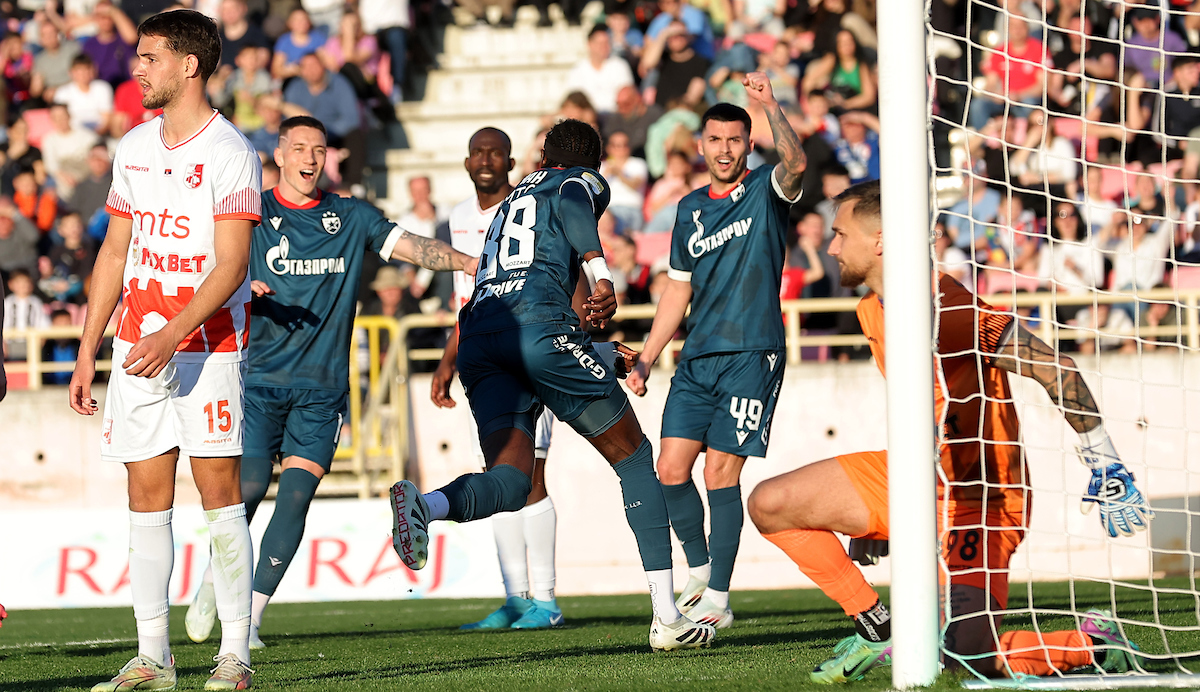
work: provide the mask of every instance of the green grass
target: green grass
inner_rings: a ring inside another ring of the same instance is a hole
[[[652,654],[648,649],[649,604],[646,595],[560,598],[569,626],[551,631],[458,632],[457,625],[483,617],[499,604],[491,600],[443,600],[291,604],[276,604],[269,607],[262,635],[269,648],[254,655],[255,688],[266,690],[572,690],[654,689],[761,690],[809,688],[808,671],[827,656],[834,644],[852,630],[838,607],[815,590],[736,592],[731,600],[739,619],[731,629],[723,630],[711,650]],[[0,631],[0,691],[83,689],[114,674],[134,653],[136,632],[130,608],[13,612]],[[201,689],[216,650],[216,638],[202,645],[189,642],[183,632],[183,608],[172,612],[172,640],[181,689]],[[1181,595],[1160,600],[1160,611],[1179,624],[1197,624],[1193,597]],[[1118,595],[1122,616],[1149,620],[1150,600],[1146,593],[1132,588]],[[1069,607],[1066,584],[1038,584],[1036,598],[1039,607]],[[881,690],[890,688],[890,669],[875,670],[853,690]],[[1107,604],[1107,586],[1076,587],[1076,593],[1088,603]],[[1161,651],[1164,645],[1154,631],[1136,631],[1134,637],[1147,651]],[[1171,646],[1200,651],[1200,634],[1192,632],[1173,638]],[[943,674],[934,689],[958,689],[959,677]],[[1070,619],[1040,619],[1043,628],[1068,627]],[[1013,593],[1014,608],[1024,601],[1022,589]],[[1024,625],[1014,617],[1008,625]]]

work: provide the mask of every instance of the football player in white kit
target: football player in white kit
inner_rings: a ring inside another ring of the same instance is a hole
[[[240,486],[243,422],[243,382],[251,293],[247,270],[252,229],[261,219],[261,165],[253,147],[239,131],[207,103],[206,82],[217,66],[221,45],[216,23],[196,11],[182,10],[153,15],[139,26],[138,64],[132,75],[141,86],[143,107],[164,109],[162,115],[129,131],[118,144],[113,164],[113,183],[106,205],[112,219],[95,265],[86,322],[70,390],[70,406],[81,415],[95,415],[98,406],[91,393],[96,352],[119,297],[123,300],[114,343],[114,364],[103,413],[101,453],[103,460],[126,464],[130,514],[129,577],[138,635],[138,652],[112,680],[95,685],[92,691],[175,689],[176,673],[168,637],[168,588],[175,551],[171,527],[177,461],[181,453],[189,457],[211,537],[217,610],[222,624],[222,642],[206,690],[237,690],[251,687],[249,646],[252,561],[252,546]]]
[[[531,629],[561,626],[564,621],[554,596],[556,515],[552,499],[547,494],[544,475],[554,416],[547,408],[537,422],[533,487],[526,506],[519,511],[494,514],[492,521],[507,599],[503,606],[480,621],[464,625],[461,629]],[[449,221],[452,248],[476,258],[482,253],[487,232],[499,206],[512,189],[508,176],[516,164],[511,157],[511,141],[504,132],[491,127],[481,129],[472,136],[464,165],[475,186],[476,194],[454,206]],[[449,396],[449,387],[456,371],[458,335],[456,326],[433,378],[431,399],[441,408],[453,408],[457,403]],[[454,308],[457,313],[469,300],[475,285],[475,278],[462,272],[454,272]],[[483,467],[484,460],[476,426],[469,428],[473,447]]]

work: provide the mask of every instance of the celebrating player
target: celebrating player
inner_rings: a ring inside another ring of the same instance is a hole
[[[436,271],[461,270],[473,275],[477,260],[454,250],[441,241],[424,238],[401,229],[367,202],[326,193],[315,186],[327,156],[326,128],[320,121],[304,115],[283,121],[274,158],[281,171],[280,184],[263,197],[264,223],[253,234],[250,271],[254,296],[246,389],[246,448],[241,469],[241,489],[250,519],[266,494],[277,455],[282,461],[274,512],[263,536],[253,583],[250,648],[264,648],[258,633],[265,608],[297,551],[303,535],[307,512],[321,478],[330,470],[347,404],[350,342],[365,249],[386,260],[399,259]],[[214,592],[211,565],[185,619],[187,634],[195,641],[205,641],[213,626]]]
[[[779,298],[790,204],[798,200],[806,160],[799,140],[774,98],[768,76],[752,72],[743,80],[749,98],[764,107],[782,163],[748,171],[751,120],[746,111],[730,104],[713,105],[703,116],[699,152],[704,156],[712,184],[689,194],[680,202],[673,233],[667,289],[661,297],[646,346],[627,384],[635,394],[644,395],[651,367],[678,329],[690,301],[688,335],[664,410],[658,471],[673,527],[687,555],[690,577],[676,605],[693,620],[727,628],[733,621],[728,592],[743,523],[740,474],[747,456],[765,456],[771,419],[782,382],[785,364],[785,337],[780,312]],[[692,478],[693,465],[706,444],[704,476],[711,513],[709,545],[704,538],[704,508]]]
[[[222,640],[207,690],[247,689],[251,683],[249,660],[251,541],[239,481],[243,426],[243,376],[251,291],[247,268],[252,227],[260,221],[261,165],[250,142],[206,102],[206,83],[220,59],[220,37],[215,23],[197,11],[181,10],[151,16],[139,27],[138,64],[132,75],[142,87],[144,108],[162,108],[164,114],[133,129],[120,140],[114,161],[112,186],[106,205],[112,219],[95,265],[85,326],[70,390],[70,406],[81,415],[95,415],[97,405],[91,394],[97,347],[120,296],[124,299],[114,344],[115,359],[104,411],[101,459],[127,465],[130,516],[129,576],[138,634],[138,652],[111,681],[96,685],[92,690],[175,689],[176,675],[168,637],[168,588],[174,552],[171,524],[177,462],[180,453],[188,455],[214,548],[216,611],[222,622]]]
[[[1007,376],[1012,371],[1041,383],[1081,439],[1080,457],[1093,472],[1083,506],[1099,505],[1102,527],[1113,537],[1145,529],[1153,515],[1106,434],[1096,403],[1071,358],[1056,352],[1006,314],[975,298],[952,277],[940,275],[937,288],[941,307],[938,342],[941,377],[935,391],[942,473],[949,483],[939,481],[938,504],[940,543],[949,574],[951,614],[944,647],[960,662],[986,675],[1047,675],[1094,663],[1113,673],[1133,666],[1132,647],[1106,611],[1089,611],[1078,630],[1055,632],[1008,631],[995,638],[1001,611],[1007,606],[1009,561],[1027,529],[1031,502],[1027,469],[1019,442],[1019,425]],[[888,534],[887,452],[850,454],[822,461],[760,483],[749,498],[750,516],[764,537],[776,544],[853,619],[856,633],[839,642],[833,656],[810,673],[815,682],[830,683],[861,679],[870,668],[890,661],[890,615],[846,553],[834,532],[857,538],[886,541]],[[858,317],[882,373],[884,366],[883,266],[879,182],[856,184],[839,196],[830,253],[839,263],[843,285],[852,288],[864,283],[871,290],[858,305]],[[971,354],[977,343],[982,355]]]
[[[660,485],[654,473],[651,447],[617,381],[617,369],[628,365],[633,352],[624,353],[619,365],[607,364],[579,325],[571,301],[582,262],[586,262],[598,281],[584,306],[592,325],[603,326],[617,309],[611,275],[603,256],[596,225],[611,197],[607,182],[597,173],[602,149],[598,134],[584,122],[566,119],[547,133],[540,169],[525,177],[505,200],[490,227],[470,303],[460,312],[458,366],[479,431],[488,471],[462,476],[441,489],[422,496],[412,483],[404,480],[392,487],[394,549],[411,569],[422,569],[428,558],[428,523],[432,520],[468,521],[523,508],[532,489],[534,424],[544,405],[592,443],[620,477],[627,520],[636,537],[650,587],[654,615],[649,642],[654,650],[708,646],[714,635],[713,627],[694,623],[679,613],[673,601],[668,517]]]
[[[559,626],[565,621],[554,597],[556,512],[545,486],[545,465],[551,438],[553,414],[546,409],[537,420],[531,492],[525,506],[518,511],[498,513],[491,518],[507,598],[505,604],[478,622],[463,625],[461,629],[532,629]],[[455,206],[451,212],[449,222],[452,247],[476,257],[482,253],[487,231],[501,203],[513,189],[507,177],[516,163],[511,157],[511,141],[505,132],[489,127],[477,131],[469,141],[469,154],[464,164],[477,193]],[[437,407],[451,408],[457,405],[448,392],[455,373],[458,344],[457,324],[433,377],[431,397]],[[454,305],[456,312],[468,303],[474,288],[474,278],[457,271],[454,275]],[[485,466],[476,427],[469,428],[473,446]]]

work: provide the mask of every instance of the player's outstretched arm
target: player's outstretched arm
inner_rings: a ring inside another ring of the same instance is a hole
[[[76,365],[69,388],[69,403],[72,409],[83,415],[94,415],[98,405],[91,395],[91,387],[95,372],[95,357],[100,345],[105,328],[115,309],[122,290],[124,270],[132,235],[132,219],[113,215],[110,220],[106,235],[95,261],[89,292],[88,307]]]
[[[1073,359],[1060,353],[1023,327],[1014,324],[1007,330],[990,361],[995,367],[1033,379],[1043,386],[1071,426],[1080,436],[1081,444],[1078,450],[1082,462],[1091,469],[1092,475],[1082,508],[1086,513],[1098,504],[1102,526],[1112,538],[1145,530],[1154,515],[1141,492],[1134,484],[1135,479],[1122,463],[1109,436],[1104,429],[1097,404]]]
[[[801,140],[795,132],[774,96],[768,76],[761,72],[751,72],[742,79],[749,98],[760,103],[764,110],[771,128],[774,139],[776,151],[780,158],[780,164],[775,167],[774,175],[781,191],[790,200],[794,200],[801,191],[801,182],[807,163]]]
[[[131,376],[156,377],[170,361],[179,343],[222,308],[245,281],[247,274],[253,223],[246,219],[223,219],[215,222],[214,237],[214,263],[211,271],[186,306],[159,331],[139,339],[122,365]]]
[[[683,320],[692,297],[693,291],[690,283],[669,278],[668,283],[658,304],[652,326],[643,350],[627,379],[627,387],[638,396],[643,396],[646,392],[646,383],[651,368],[674,336]]]
[[[477,264],[477,259],[453,249],[450,245],[440,240],[427,238],[404,231],[394,247],[391,258],[408,262],[433,271],[451,271],[458,270],[474,276]]]

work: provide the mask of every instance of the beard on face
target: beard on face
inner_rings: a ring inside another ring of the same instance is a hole
[[[708,169],[713,178],[723,183],[731,183],[737,181],[747,169],[747,157],[743,156],[739,160],[735,160],[733,166],[729,168],[727,173],[722,174],[715,166],[716,162],[715,158],[712,159],[712,165],[708,165]]]
[[[840,275],[840,283],[842,287],[854,289],[861,285],[865,282],[866,274],[865,270],[850,267],[843,263],[839,263]]]
[[[180,86],[178,82],[171,82],[156,90],[152,88],[143,96],[142,103],[143,107],[149,109],[158,109],[163,108],[169,103],[174,100],[180,91]]]

